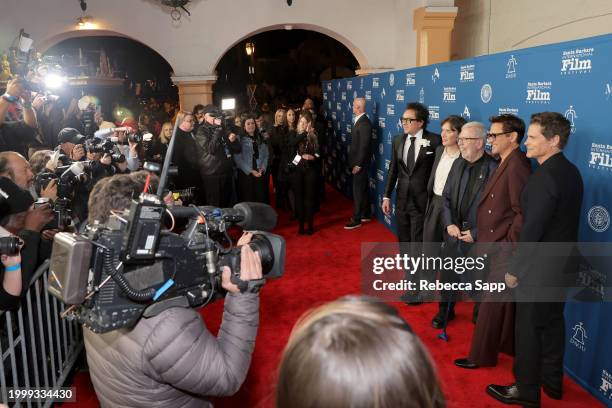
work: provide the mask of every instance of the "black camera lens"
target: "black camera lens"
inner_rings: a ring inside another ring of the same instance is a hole
[[[13,236],[7,237],[0,237],[0,255],[7,255],[11,256],[19,253],[20,247],[23,241],[19,237]]]
[[[132,143],[141,143],[143,139],[142,135],[137,133],[133,133],[128,135],[128,141]]]
[[[261,260],[262,268],[262,273],[265,275],[273,269],[274,263],[274,252],[272,246],[270,242],[265,236],[258,234],[254,234],[251,239],[249,246],[254,252],[258,252]]]

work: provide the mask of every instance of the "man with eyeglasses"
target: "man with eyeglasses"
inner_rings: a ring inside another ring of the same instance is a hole
[[[463,126],[458,138],[458,143],[461,154],[460,158],[454,161],[452,166],[443,191],[441,216],[444,229],[444,238],[447,255],[461,257],[467,256],[473,244],[478,239],[477,224],[477,210],[481,194],[487,181],[497,167],[497,161],[485,152],[486,131],[483,124],[479,122],[468,122]],[[441,302],[447,302],[447,315],[454,315],[454,292],[441,292]],[[459,282],[459,275],[453,271],[448,271],[441,276],[442,280],[448,282]]]
[[[397,232],[401,253],[413,256],[420,256],[423,236],[424,217],[428,199],[427,186],[435,157],[435,150],[441,143],[441,136],[426,130],[429,119],[429,111],[425,106],[419,103],[409,103],[401,118],[403,133],[395,137],[392,144],[392,153],[382,206],[382,210],[386,216],[391,213],[390,201],[397,182],[396,199],[396,212]],[[402,300],[409,304],[420,304],[422,300],[419,291],[412,291],[402,296]],[[416,279],[413,274],[411,280]]]
[[[531,173],[531,165],[525,154],[519,147],[525,132],[525,123],[519,117],[509,114],[490,117],[491,126],[486,138],[492,147],[492,155],[500,158],[501,162],[493,175],[486,184],[477,208],[477,222],[478,242],[501,242],[510,243],[518,241],[523,221],[520,205],[520,196]],[[457,366],[468,369],[493,366],[497,364],[498,352],[514,355],[514,306],[509,290],[502,295],[496,294],[494,298],[484,299],[480,306],[472,341],[469,357],[455,360]],[[489,269],[488,281],[493,282],[504,282],[505,273],[508,272],[508,261],[510,256],[508,244],[499,244],[503,246],[490,246],[488,251]]]

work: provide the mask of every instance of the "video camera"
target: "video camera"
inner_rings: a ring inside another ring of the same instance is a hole
[[[222,243],[222,237],[227,237],[228,228],[235,225],[247,230],[256,230],[249,245],[261,256],[263,272],[266,278],[280,277],[284,271],[285,243],[283,237],[266,232],[275,227],[277,215],[270,206],[258,203],[241,203],[230,209],[220,209],[212,207],[166,207],[162,198],[178,127],[175,125],[156,195],[143,192],[123,214],[112,213],[107,223],[90,225],[84,234],[59,233],[55,235],[49,271],[49,292],[71,307],[67,312],[97,334],[135,325],[140,318],[154,316],[171,307],[193,307],[207,304],[221,289],[221,276],[224,265],[231,268],[231,281],[243,291],[257,292],[263,284],[263,280],[241,281],[240,276],[240,249],[231,246],[227,249]],[[163,217],[168,212],[172,218],[189,218],[188,225],[181,235],[162,229]]]

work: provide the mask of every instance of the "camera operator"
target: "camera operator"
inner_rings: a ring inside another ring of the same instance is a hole
[[[197,310],[192,308],[172,307],[153,317],[140,319],[133,328],[116,330],[103,334],[96,334],[87,328],[83,329],[88,363],[93,384],[102,407],[128,406],[132,407],[179,406],[186,407],[209,406],[204,396],[221,396],[234,394],[244,381],[249,367],[259,321],[259,293],[241,292],[230,280],[230,269],[225,267],[222,277],[222,285],[228,292],[225,301],[223,318],[218,337],[213,336],[208,330]],[[113,208],[127,206],[135,190],[129,187],[128,176],[113,176],[99,192],[99,208]],[[261,258],[247,245],[251,234],[246,234],[237,242],[241,249],[240,278],[245,281],[262,278]],[[94,214],[99,209],[92,207],[89,213]]]
[[[31,92],[25,88],[24,80],[20,78],[14,78],[7,83],[6,91],[0,98],[0,151],[15,151],[27,157],[30,145],[36,142],[38,124],[35,111],[32,107],[31,98]]]
[[[195,138],[197,147],[198,166],[204,187],[205,199],[205,204],[222,208],[230,206],[232,197],[233,173],[233,154],[241,153],[241,146],[233,126],[224,120],[222,111],[213,105],[207,105],[202,110],[204,114],[204,120],[199,127]]]
[[[20,258],[13,256],[2,258],[3,270],[3,283],[8,279],[12,283],[8,289],[5,284],[0,293],[2,299],[0,309],[18,307],[20,297],[27,291],[30,279],[36,268],[51,254],[51,241],[44,239],[40,232],[47,223],[53,219],[50,207],[46,206],[31,208],[34,200],[28,191],[22,189],[11,180],[5,177],[0,177],[0,189],[6,201],[2,203],[0,225],[13,235],[21,239]],[[6,274],[15,273],[20,271],[21,283],[20,287],[14,284],[18,275],[8,278]],[[15,268],[19,263],[19,269]]]

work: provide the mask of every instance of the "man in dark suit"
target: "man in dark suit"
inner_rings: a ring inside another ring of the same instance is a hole
[[[520,299],[530,292],[542,296],[549,288],[564,287],[566,277],[576,271],[576,264],[570,253],[564,251],[556,256],[546,256],[537,250],[546,242],[572,243],[577,241],[579,220],[583,194],[583,182],[578,169],[563,155],[562,151],[568,140],[571,128],[570,122],[557,112],[543,112],[532,115],[526,143],[527,157],[536,159],[540,165],[529,179],[521,197],[521,208],[523,215],[523,225],[519,240],[521,244],[510,267],[511,273],[505,275],[509,287],[516,288],[516,296]],[[516,355],[514,365],[515,383],[508,386],[492,385],[487,386],[487,394],[504,403],[538,407],[540,403],[540,387],[550,398],[562,399],[563,360],[564,350],[564,297],[557,292],[558,302],[534,302],[541,299],[523,299],[516,304],[516,320],[515,329]]]
[[[520,196],[531,173],[531,164],[519,147],[525,132],[525,123],[517,116],[505,114],[490,118],[491,125],[487,138],[492,147],[492,155],[500,157],[501,161],[493,176],[489,178],[479,201],[477,212],[478,243],[486,243],[501,242],[510,243],[518,241],[522,223],[522,213],[520,207]],[[469,357],[455,360],[456,365],[463,368],[473,369],[482,366],[496,366],[499,351],[510,355],[514,355],[514,304],[508,289],[505,294],[486,295],[481,303],[473,336]],[[508,269],[509,252],[506,243],[488,247],[489,273],[487,278],[489,282],[504,282],[504,276]]]
[[[479,122],[468,122],[462,128],[458,140],[461,156],[452,165],[442,196],[442,207],[441,218],[444,229],[445,253],[450,256],[467,256],[472,246],[478,237],[477,222],[477,211],[481,194],[487,181],[495,171],[497,167],[497,161],[485,152],[486,131],[483,124]],[[442,292],[439,311],[434,320],[444,319],[444,315],[454,316],[454,294],[450,292]],[[455,282],[459,281],[459,276],[453,271],[444,271],[442,281]]]
[[[370,147],[371,141],[372,126],[370,121],[365,112],[366,102],[364,98],[356,98],[353,102],[353,125],[351,135],[351,143],[348,158],[350,167],[353,177],[353,191],[354,213],[350,222],[344,226],[345,229],[352,229],[360,227],[362,222],[370,221],[370,208],[368,188],[368,172],[370,163],[371,151]]]
[[[426,131],[429,117],[428,109],[420,103],[409,103],[401,118],[404,133],[395,137],[392,144],[392,153],[382,206],[384,214],[389,215],[391,211],[390,201],[397,182],[396,201],[396,209],[397,233],[399,242],[405,244],[400,247],[401,253],[407,253],[412,256],[421,252],[419,245],[422,241],[423,235],[424,216],[427,203],[427,185],[433,164],[436,149],[441,143],[440,135]],[[409,303],[420,304],[420,297],[418,293],[413,293],[403,299]],[[414,243],[409,253],[406,247],[406,243]]]

